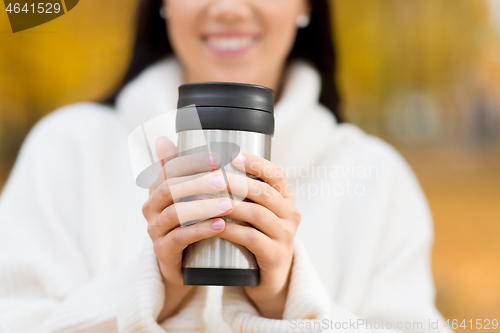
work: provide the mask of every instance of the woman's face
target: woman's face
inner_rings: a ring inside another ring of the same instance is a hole
[[[258,84],[277,89],[286,58],[294,43],[297,29],[296,18],[302,14],[308,14],[307,0],[164,0],[167,15],[166,19],[170,41],[176,55],[183,65],[186,82],[207,81],[220,81]]]

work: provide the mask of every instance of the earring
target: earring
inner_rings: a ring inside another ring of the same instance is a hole
[[[303,14],[300,14],[296,19],[296,23],[297,27],[301,29],[305,28],[309,25],[310,21],[310,19],[307,15]]]
[[[167,8],[163,7],[161,7],[159,11],[159,14],[161,18],[165,20],[166,19],[170,16],[170,14]]]

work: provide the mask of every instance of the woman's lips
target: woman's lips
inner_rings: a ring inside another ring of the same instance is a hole
[[[215,53],[219,55],[226,56],[231,56],[240,55],[246,52],[253,47],[258,40],[258,36],[253,33],[211,33],[209,34],[204,34],[202,38],[203,43],[210,50]]]

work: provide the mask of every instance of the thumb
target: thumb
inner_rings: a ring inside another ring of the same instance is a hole
[[[167,176],[164,169],[165,163],[169,160],[174,158],[176,153],[176,148],[172,141],[166,137],[162,136],[156,140],[155,145],[155,149],[157,157],[161,164],[161,168],[156,181],[151,184],[150,189],[150,196],[156,188],[162,184],[162,182],[167,180]]]
[[[164,136],[160,136],[155,142],[156,154],[159,160],[166,160],[162,162],[165,163],[169,160],[173,158],[176,153],[176,148],[172,141],[168,139],[168,138]]]

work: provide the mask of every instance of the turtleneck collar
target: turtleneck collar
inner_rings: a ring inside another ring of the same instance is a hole
[[[116,102],[116,107],[119,113],[124,119],[130,130],[134,129],[150,119],[165,113],[176,109],[178,96],[178,86],[182,84],[182,71],[179,63],[175,58],[169,57],[161,60],[153,64],[147,68],[137,77],[125,86],[118,96]]]

